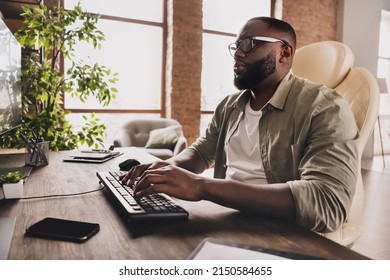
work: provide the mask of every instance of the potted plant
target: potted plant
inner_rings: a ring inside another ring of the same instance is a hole
[[[115,96],[116,88],[111,86],[117,81],[117,73],[111,73],[111,70],[96,63],[89,64],[79,60],[74,54],[74,46],[79,42],[85,42],[92,44],[94,48],[101,48],[101,42],[105,39],[104,34],[96,27],[99,16],[84,12],[79,4],[75,6],[73,10],[66,10],[62,7],[55,7],[51,9],[42,4],[38,7],[32,8],[27,6],[23,6],[24,27],[18,31],[15,35],[27,54],[23,56],[22,77],[23,106],[25,125],[13,134],[8,134],[0,139],[0,146],[20,148],[25,144],[21,139],[21,132],[25,139],[33,139],[37,137],[43,141],[49,141],[50,150],[71,150],[83,145],[98,147],[103,145],[103,138],[105,131],[105,125],[100,123],[93,113],[89,116],[83,116],[85,122],[79,131],[75,131],[67,116],[70,112],[64,109],[63,102],[64,92],[68,93],[84,102],[90,97],[96,98],[102,106],[107,106]],[[61,59],[67,59],[70,66],[66,71],[60,69]]]
[[[22,198],[23,190],[23,179],[24,175],[19,171],[15,171],[13,172],[9,172],[1,176],[0,177],[0,181],[3,187],[3,191],[4,193],[5,199],[15,199]]]

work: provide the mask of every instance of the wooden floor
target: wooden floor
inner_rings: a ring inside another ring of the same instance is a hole
[[[390,155],[385,155],[385,163],[384,165],[382,156],[375,157],[373,161],[363,162],[362,166],[363,168],[362,172],[365,194],[365,204],[362,223],[363,230],[363,234],[355,243],[351,249],[372,259],[381,260],[390,260]]]

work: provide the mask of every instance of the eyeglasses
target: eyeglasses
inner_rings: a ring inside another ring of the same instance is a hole
[[[256,36],[252,36],[254,37],[250,37],[244,38],[234,43],[229,44],[228,47],[230,54],[234,57],[235,52],[239,49],[245,53],[247,53],[251,51],[254,47],[255,46],[255,42],[267,42],[272,43],[279,42],[283,44],[284,45],[288,45],[288,43],[282,40],[270,37]]]

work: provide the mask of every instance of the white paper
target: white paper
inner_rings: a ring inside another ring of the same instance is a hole
[[[208,241],[206,241],[201,248],[193,258],[195,260],[286,260],[287,258],[272,254],[242,248],[238,247],[220,244]]]

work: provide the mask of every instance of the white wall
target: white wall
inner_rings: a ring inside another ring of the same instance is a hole
[[[338,0],[338,17],[337,40],[346,44],[350,47],[354,54],[354,66],[359,66],[364,67],[372,73],[375,78],[377,75],[378,54],[379,44],[379,35],[381,15],[381,9],[390,11],[390,0]],[[364,159],[371,159],[374,154],[374,136],[373,134],[364,151],[363,156]]]
[[[390,10],[390,0],[339,0],[338,40],[348,45],[354,53],[355,57],[354,65],[365,67],[376,77],[377,71],[377,66],[379,42],[379,30],[381,14],[381,10]]]

